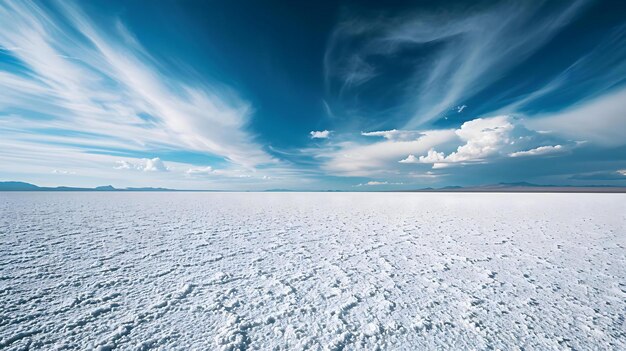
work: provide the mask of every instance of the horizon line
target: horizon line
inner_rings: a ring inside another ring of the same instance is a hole
[[[543,185],[524,182],[487,184],[464,186],[449,186],[437,188],[397,189],[358,189],[341,190],[337,189],[316,189],[312,190],[298,189],[281,189],[277,188],[260,190],[240,190],[232,189],[224,190],[202,189],[176,189],[157,187],[133,187],[117,188],[111,185],[91,187],[57,186],[43,186],[21,181],[0,181],[0,192],[224,192],[243,192],[247,193],[256,192],[336,192],[365,193],[374,192],[378,193],[387,192],[458,193],[626,193],[626,186],[602,185]]]

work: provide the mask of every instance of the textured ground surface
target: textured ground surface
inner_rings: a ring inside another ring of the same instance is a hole
[[[353,193],[0,193],[0,349],[114,349],[135,350],[158,349],[316,349],[530,349],[625,350],[626,344],[626,196],[622,194],[463,194]]]

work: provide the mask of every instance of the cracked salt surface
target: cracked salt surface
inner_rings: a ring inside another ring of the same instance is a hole
[[[221,349],[225,350],[272,349],[352,350],[357,349],[529,349],[626,350],[626,196],[619,194],[458,194],[362,193],[0,193],[0,349],[157,350]]]

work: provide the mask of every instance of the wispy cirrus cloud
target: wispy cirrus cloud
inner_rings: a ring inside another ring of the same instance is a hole
[[[578,174],[572,175],[569,179],[580,180],[602,180],[606,181],[621,180],[626,180],[626,169],[621,169],[614,171],[597,172]]]
[[[214,177],[237,178],[252,178],[254,177],[258,179],[269,179],[269,176],[265,174],[255,174],[251,172],[241,169],[216,169],[210,166],[204,167],[196,167],[190,168],[186,171],[186,175],[192,177]]]
[[[618,146],[626,144],[626,120],[625,116],[626,106],[626,89],[621,89],[581,103],[557,113],[542,114],[532,119],[528,119],[524,122],[528,127],[543,130],[548,130],[565,137],[581,141],[590,141],[601,146]]]
[[[376,137],[382,137],[389,140],[393,140],[397,141],[402,140],[414,140],[423,133],[415,131],[407,130],[402,130],[392,129],[394,130],[379,131],[365,132],[361,132],[361,136]]]
[[[449,142],[457,138],[453,130],[442,130],[438,131],[432,131],[412,132],[416,137],[411,140],[402,140],[388,139],[372,143],[356,142],[358,141],[339,142],[324,149],[316,150],[311,150],[322,162],[321,166],[322,170],[330,174],[344,176],[378,176],[389,175],[398,171],[394,165],[400,159],[411,153],[422,153],[433,147]]]
[[[561,43],[562,37],[592,5],[590,1],[581,0],[567,3],[530,2],[503,2],[479,6],[453,5],[443,11],[391,12],[369,16],[364,12],[346,10],[331,36],[325,54],[326,100],[337,116],[345,115],[345,125],[387,127],[378,131],[362,132],[360,136],[383,137],[384,141],[359,139],[355,136],[344,136],[331,153],[326,145],[319,154],[326,159],[322,168],[334,174],[366,176],[408,176],[407,171],[423,174],[425,166],[437,175],[441,168],[451,168],[445,172],[457,173],[458,166],[539,162],[544,156],[569,158],[567,167],[576,168],[574,154],[581,149],[610,148],[615,152],[625,143],[624,114],[626,107],[623,88],[626,71],[626,25],[613,23],[603,34],[587,33],[596,40],[586,42],[583,50],[572,50],[543,76],[518,74],[519,70],[537,73],[528,62],[541,62],[541,55],[553,51],[552,46]],[[420,133],[433,129],[449,137],[429,145],[420,141]],[[614,167],[597,163],[594,167]]]
[[[404,125],[405,129],[413,129],[442,116],[454,107],[458,113],[465,109],[459,103],[467,100],[487,87],[544,45],[577,15],[588,1],[580,0],[548,7],[539,2],[506,2],[487,7],[475,7],[458,11],[453,10],[433,13],[423,11],[395,16],[359,17],[348,13],[332,34],[325,56],[325,74],[329,92],[335,95],[338,101],[349,105],[348,109],[358,109],[358,96],[367,90],[367,84],[381,84],[377,79],[395,77],[394,84],[382,84],[403,97],[394,105],[394,111],[409,116]],[[404,74],[398,75],[389,69],[398,65],[405,65]],[[412,51],[420,52],[418,56],[410,56]]]
[[[605,98],[615,94],[619,90],[626,74],[626,29],[626,25],[622,24],[610,30],[608,34],[600,37],[592,47],[572,63],[567,65],[557,74],[538,87],[516,97],[509,96],[504,99],[511,101],[498,109],[495,113],[504,114],[518,113],[522,110],[545,103],[551,99],[561,99],[568,97],[570,103],[563,106],[550,107],[551,113],[541,112],[538,117],[546,117],[553,114],[558,114],[566,110],[571,110],[600,101]],[[502,97],[493,97],[497,100]]]
[[[317,181],[337,182],[348,187],[374,179],[380,182],[412,184],[410,179],[440,179],[446,175],[489,172],[502,163],[530,168],[552,157],[569,160],[568,167],[558,164],[559,174],[589,174],[602,170],[613,174],[621,159],[591,161],[576,171],[577,152],[584,148],[587,157],[602,148],[623,154],[626,62],[626,26],[615,21],[586,34],[586,41],[571,47],[561,39],[588,26],[586,9],[602,9],[588,0],[566,2],[504,2],[474,5],[459,3],[442,9],[438,4],[378,12],[374,17],[348,6],[328,39],[324,57],[325,92],[319,92],[320,112],[328,119],[307,125],[298,141],[272,140],[273,132],[263,131],[263,140],[273,143],[266,148],[250,129],[252,117],[268,118],[237,92],[209,75],[175,67],[171,62],[186,61],[167,45],[144,42],[129,27],[137,24],[80,11],[81,3],[14,1],[0,2],[0,144],[0,169],[11,169],[2,176],[23,179],[22,175],[35,174],[56,179],[167,179],[199,184],[235,180],[236,184],[304,179],[311,184]],[[554,44],[565,49],[543,69],[532,66],[555,52]],[[260,105],[267,115],[266,98],[249,94]],[[231,84],[248,88],[258,85],[236,79]],[[202,51],[188,50],[190,61],[205,55]],[[364,178],[338,180],[337,176]],[[159,60],[165,53],[173,60]],[[321,125],[329,130],[311,130]]]
[[[15,64],[0,72],[0,113],[4,114],[0,120],[0,135],[11,143],[29,144],[29,153],[47,153],[50,145],[68,145],[65,151],[72,154],[65,162],[73,158],[80,163],[91,151],[124,150],[135,150],[147,152],[154,150],[191,150],[223,158],[233,164],[249,168],[277,162],[255,140],[246,129],[254,109],[232,90],[218,82],[207,82],[199,77],[183,77],[170,70],[151,55],[120,21],[113,21],[112,27],[104,30],[92,21],[74,5],[69,3],[55,3],[55,12],[37,3],[26,1],[7,1],[0,4],[0,42],[1,54],[11,58]],[[12,149],[8,149],[1,158],[7,160]],[[159,164],[154,162],[151,168],[160,169]]]

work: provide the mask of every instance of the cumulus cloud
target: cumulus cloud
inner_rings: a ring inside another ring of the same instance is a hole
[[[349,7],[330,37],[324,59],[325,77],[329,95],[326,100],[337,116],[345,115],[352,125],[371,119],[398,121],[394,126],[398,129],[362,132],[363,136],[385,138],[382,142],[363,142],[359,140],[335,144],[335,149],[321,153],[321,157],[328,157],[322,168],[331,174],[367,176],[372,177],[406,175],[407,169],[422,171],[424,167],[437,169],[456,165],[481,164],[526,156],[563,152],[586,140],[595,145],[612,147],[626,145],[624,116],[626,92],[623,88],[623,78],[626,71],[626,27],[618,25],[597,41],[598,45],[547,76],[507,86],[500,85],[499,80],[539,50],[581,13],[589,1],[579,0],[553,6],[545,2],[502,2],[476,7],[458,6],[445,11],[389,13],[384,16],[369,17]],[[420,135],[422,128],[432,128],[434,121],[451,112],[461,117],[468,112],[466,103],[487,90],[496,92],[488,101],[475,108],[484,116],[501,116],[477,119],[457,128],[446,130],[450,137],[429,145]],[[531,115],[528,111],[546,111],[546,107],[553,111]],[[388,84],[391,76],[395,83]],[[375,101],[376,96],[385,97]]]
[[[502,148],[511,142],[511,131],[515,128],[508,116],[495,116],[497,117],[475,119],[464,123],[455,133],[465,144],[458,147],[457,150],[446,156],[443,152],[438,152],[434,149],[430,149],[426,156],[419,156],[419,162],[433,164],[433,168],[442,168],[453,163],[476,162],[481,161],[488,157],[500,152]]]
[[[426,156],[420,156],[418,160],[418,162],[423,163],[436,163],[441,162],[445,160],[445,156],[443,152],[437,152],[433,149],[430,149],[427,154]]]
[[[521,120],[505,115],[477,118],[463,123],[459,128],[423,131],[402,131],[396,130],[369,132],[361,134],[370,137],[381,137],[385,140],[366,144],[351,142],[343,142],[331,145],[332,149],[321,149],[316,157],[325,159],[322,168],[332,174],[344,176],[365,176],[370,177],[395,176],[401,173],[408,176],[407,171],[426,171],[425,167],[438,169],[460,165],[494,162],[498,158],[545,154],[564,150],[574,143],[556,137],[549,133],[542,133],[525,128]],[[545,144],[555,145],[550,147]]]
[[[442,152],[437,152],[433,149],[430,149],[426,156],[421,156],[418,158],[411,154],[406,158],[399,161],[399,163],[410,164],[427,163],[432,164],[433,169],[445,168],[450,164],[445,162],[445,154]]]
[[[116,161],[116,166],[113,168],[118,169],[139,169],[143,168],[133,163],[123,160],[118,160],[120,161]]]
[[[329,138],[330,134],[330,131],[326,130],[322,131],[311,131],[310,134],[311,138],[314,139],[324,139]]]
[[[144,171],[153,172],[162,172],[167,171],[167,168],[163,162],[160,158],[155,158],[151,159],[146,159],[145,164]]]
[[[120,160],[116,161],[115,169],[124,170],[136,170],[148,172],[165,172],[169,170],[161,159],[157,157],[157,158],[148,159],[144,159],[134,162],[124,160]]]
[[[430,130],[430,131],[413,132],[420,137],[410,140],[402,140],[388,139],[368,144],[363,144],[352,142],[344,142],[336,144],[330,149],[315,150],[317,158],[323,159],[322,169],[331,174],[346,176],[375,176],[397,172],[394,168],[398,160],[409,154],[417,154],[425,152],[434,146],[444,144],[458,138],[452,130]]]
[[[411,154],[406,157],[406,158],[399,161],[397,162],[402,163],[419,163],[419,160],[413,155]]]
[[[554,146],[543,146],[528,150],[524,151],[520,151],[514,152],[509,154],[510,157],[515,157],[532,156],[549,154],[558,152],[563,151],[564,148],[560,145],[556,145]]]

